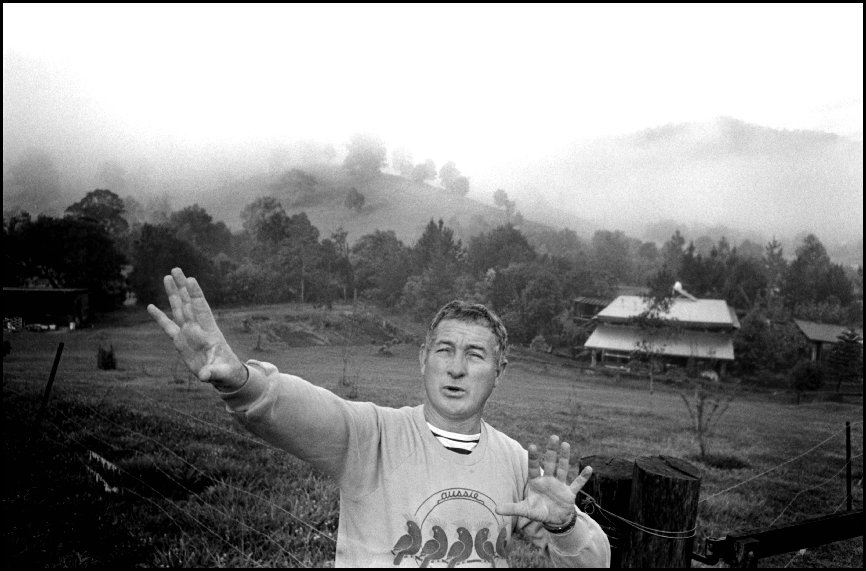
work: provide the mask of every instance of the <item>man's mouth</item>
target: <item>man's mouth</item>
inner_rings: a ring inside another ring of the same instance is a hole
[[[462,388],[458,386],[450,385],[446,385],[443,389],[444,393],[449,396],[462,396],[466,391]]]

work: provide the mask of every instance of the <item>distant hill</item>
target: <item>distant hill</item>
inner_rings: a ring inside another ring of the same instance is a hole
[[[664,220],[694,228],[728,228],[744,236],[787,239],[814,232],[826,246],[863,243],[863,143],[832,134],[808,130],[786,131],[750,124],[726,117],[709,122],[666,125],[619,137],[575,143],[544,159],[498,166],[490,171],[501,180],[509,180],[507,189],[525,215],[538,219],[539,213],[533,207],[533,196],[544,195],[547,204],[554,204],[561,216],[580,216],[603,228],[623,230],[636,238],[657,239],[648,228]]]
[[[241,210],[259,196],[272,196],[278,199],[289,214],[305,212],[311,221],[320,231],[322,237],[326,237],[341,227],[347,231],[350,243],[375,230],[393,230],[398,238],[408,245],[414,244],[429,221],[442,219],[464,243],[470,238],[506,222],[506,216],[503,210],[428,184],[415,182],[396,175],[382,174],[369,178],[360,178],[349,175],[341,166],[319,164],[286,171],[278,174],[262,175],[230,183],[201,197],[199,202],[215,219],[222,220],[235,231],[241,227]],[[347,195],[353,187],[365,197],[364,207],[359,211],[348,208],[344,203]],[[525,220],[522,227],[527,230],[548,228],[544,224]],[[303,175],[310,175],[315,181],[312,185]]]

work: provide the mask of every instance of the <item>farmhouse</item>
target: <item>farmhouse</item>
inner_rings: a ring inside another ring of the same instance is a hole
[[[649,327],[640,325],[639,317],[649,310],[649,302],[643,296],[623,295],[619,296],[596,316],[597,327],[584,345],[592,351],[592,365],[609,361],[628,361],[637,353],[653,353],[665,362],[685,365],[710,367],[717,370],[720,375],[724,374],[727,363],[734,360],[733,335],[740,326],[735,313],[725,300],[707,299],[698,299],[687,294],[672,299],[669,309],[658,314],[657,326]]]
[[[79,325],[89,320],[89,299],[88,290],[83,288],[16,287],[3,287],[3,308],[4,324],[7,318],[17,329],[29,324],[58,325],[67,326],[71,323]]]
[[[817,361],[824,360],[829,353],[831,348],[839,341],[838,337],[845,331],[849,329],[848,327],[823,323],[795,319],[794,322],[810,344],[811,350],[811,361]],[[862,328],[854,329],[860,336],[862,340]]]

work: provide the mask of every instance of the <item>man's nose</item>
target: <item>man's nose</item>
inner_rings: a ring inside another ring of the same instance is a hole
[[[455,378],[459,378],[466,375],[466,361],[462,355],[457,353],[449,360],[447,371],[450,377]]]

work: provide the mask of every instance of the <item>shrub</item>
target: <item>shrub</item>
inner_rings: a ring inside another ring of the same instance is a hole
[[[824,374],[823,370],[817,363],[809,361],[799,361],[792,369],[790,373],[790,379],[791,387],[797,392],[797,403],[799,405],[803,391],[813,391],[818,389],[822,386]]]

